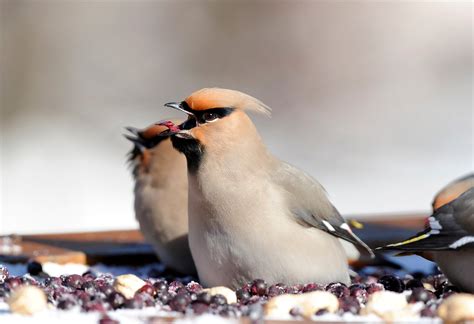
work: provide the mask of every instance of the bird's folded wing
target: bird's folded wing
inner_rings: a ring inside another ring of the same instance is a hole
[[[286,192],[286,196],[288,200],[288,205],[293,216],[297,218],[297,221],[301,222],[305,225],[315,227],[332,235],[350,242],[368,251],[369,255],[373,255],[372,250],[353,233],[350,227],[345,221],[334,206],[330,202],[324,189],[316,180],[300,170],[282,161],[280,169],[278,169],[274,179]]]
[[[472,235],[474,235],[474,188],[471,188],[458,197],[452,204],[453,206],[453,216],[457,224],[462,228]]]
[[[456,220],[454,216],[455,209],[453,204],[450,203],[438,209],[435,214],[434,214],[428,218],[429,224],[427,229],[404,241],[387,245],[377,249],[392,250],[415,251],[425,251],[448,250],[463,248],[474,248],[474,235],[466,231]]]

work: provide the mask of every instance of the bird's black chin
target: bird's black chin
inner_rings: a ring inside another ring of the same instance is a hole
[[[178,126],[181,130],[189,130],[197,126],[197,123],[195,118],[191,116],[189,116],[187,120]]]
[[[188,172],[192,173],[196,173],[201,163],[204,152],[204,148],[202,144],[196,139],[190,136],[186,136],[178,133],[170,138],[174,148],[185,155],[187,162]]]

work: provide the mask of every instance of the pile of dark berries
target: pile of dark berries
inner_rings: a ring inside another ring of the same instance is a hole
[[[237,303],[229,304],[223,295],[209,295],[198,282],[187,282],[181,279],[173,280],[162,278],[147,278],[144,286],[138,290],[133,298],[127,299],[113,288],[114,276],[107,274],[99,274],[89,271],[81,275],[73,275],[53,277],[43,272],[40,264],[33,262],[28,265],[29,274],[20,277],[10,276],[8,269],[0,264],[0,301],[5,301],[14,289],[23,285],[35,285],[45,292],[49,303],[58,309],[63,310],[78,308],[85,312],[99,312],[103,313],[100,323],[118,323],[107,315],[109,311],[120,309],[141,309],[147,307],[157,307],[161,310],[172,311],[190,315],[208,313],[229,317],[249,317],[254,320],[263,317],[263,307],[268,299],[284,294],[299,294],[320,290],[328,291],[339,299],[339,314],[349,313],[358,314],[370,295],[378,291],[387,290],[399,293],[407,290],[412,292],[406,294],[408,303],[422,302],[424,306],[421,312],[421,316],[436,317],[436,310],[442,299],[458,292],[457,288],[449,283],[442,274],[423,277],[417,274],[401,277],[383,273],[355,277],[350,287],[338,282],[322,285],[315,283],[308,283],[290,286],[279,284],[268,285],[264,280],[257,279],[244,285],[236,291]],[[300,315],[296,309],[289,312],[295,318]],[[325,314],[321,310],[317,315]]]

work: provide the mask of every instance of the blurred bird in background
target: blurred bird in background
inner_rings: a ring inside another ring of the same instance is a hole
[[[468,292],[474,293],[474,281],[472,277],[474,270],[474,172],[451,183],[440,191],[433,200],[433,214],[428,218],[425,230],[402,242],[390,244],[379,249],[404,251],[401,255],[416,254],[436,262],[442,271],[450,281],[461,289]]]
[[[186,168],[186,160],[184,156],[173,148],[169,137],[159,135],[164,131],[169,130],[167,126],[154,124],[142,130],[130,127],[126,128],[133,135],[124,135],[134,143],[134,149],[128,154],[135,182],[134,192],[135,198],[134,204],[135,214],[141,230],[145,238],[154,248],[161,261],[167,266],[184,274],[195,274],[195,269],[188,243],[188,206],[187,202],[188,190]]]
[[[338,238],[349,241],[372,253],[369,247],[356,237],[327,197],[323,187],[308,175],[271,155],[263,143],[254,125],[248,116],[247,111],[270,115],[270,109],[257,99],[237,91],[215,88],[210,88],[197,91],[180,103],[169,103],[165,105],[182,111],[188,115],[188,120],[179,126],[170,128],[171,140],[174,147],[186,156],[188,168],[189,192],[189,210],[193,210],[189,222],[189,234],[190,246],[201,282],[207,286],[223,285],[236,288],[242,284],[255,278],[262,278],[271,283],[294,284],[307,281],[325,283],[336,281],[349,283],[347,259],[345,252]]]

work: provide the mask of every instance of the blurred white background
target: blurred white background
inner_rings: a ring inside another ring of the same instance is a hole
[[[144,126],[169,116],[181,116],[163,108],[162,103],[181,100],[191,92],[203,87],[216,86],[240,90],[256,96],[274,109],[271,120],[256,115],[254,119],[266,142],[277,156],[309,172],[325,186],[337,208],[345,215],[366,215],[381,213],[428,211],[434,193],[451,180],[473,170],[473,137],[472,2],[467,2],[277,1],[240,2],[235,1],[37,1],[0,1],[1,116],[0,175],[0,233],[58,232],[136,227],[132,206],[132,179],[125,163],[125,154],[132,146],[122,136],[124,126]]]

